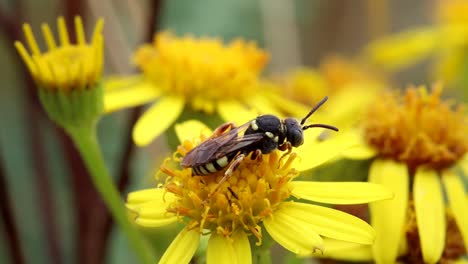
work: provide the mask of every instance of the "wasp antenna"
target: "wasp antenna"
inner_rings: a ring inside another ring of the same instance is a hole
[[[336,131],[338,132],[339,130],[337,127],[329,125],[323,124],[313,124],[305,126],[304,127],[303,125],[302,130],[305,130],[309,128],[316,127],[324,128]]]
[[[303,125],[304,125],[304,124],[309,117],[320,107],[328,100],[328,96],[325,96],[317,105],[313,107],[309,113],[302,119],[300,124]]]

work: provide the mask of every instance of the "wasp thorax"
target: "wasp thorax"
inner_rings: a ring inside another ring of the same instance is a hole
[[[282,152],[277,150],[252,160],[250,155],[246,157],[228,179],[216,190],[217,185],[224,176],[224,170],[201,176],[192,175],[191,168],[181,169],[173,169],[164,164],[161,169],[168,177],[165,187],[167,191],[173,193],[177,199],[166,210],[178,215],[189,221],[188,226],[200,230],[200,233],[215,232],[227,236],[238,230],[253,234],[261,242],[261,230],[260,225],[263,220],[274,212],[279,204],[289,197],[291,188],[288,183],[298,175],[298,171],[289,167],[297,155],[291,154],[281,160]],[[177,149],[176,156],[183,156],[194,147],[191,142],[186,141]]]
[[[284,124],[286,129],[286,140],[291,143],[292,147],[297,147],[303,144],[304,142],[303,132],[302,128],[297,120],[293,118],[287,118],[284,120]]]

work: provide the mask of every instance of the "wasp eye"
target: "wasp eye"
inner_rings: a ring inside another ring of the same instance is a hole
[[[303,144],[304,140],[302,130],[291,130],[290,132],[289,130],[288,140],[291,144],[292,146],[297,147]]]
[[[287,136],[286,134],[287,139],[291,144],[292,146],[297,147],[303,144],[304,139],[303,138],[303,132],[301,127],[297,121],[295,119],[291,118],[287,118],[286,120],[285,118],[285,123],[287,131]]]

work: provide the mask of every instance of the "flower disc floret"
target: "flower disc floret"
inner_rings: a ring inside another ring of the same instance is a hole
[[[370,107],[364,122],[364,128],[366,141],[377,150],[380,156],[393,159],[407,164],[409,168],[413,170],[419,166],[424,165],[438,170],[450,167],[464,155],[468,149],[468,141],[466,137],[466,132],[468,128],[464,114],[463,106],[455,106],[440,99],[442,90],[441,86],[436,86],[430,94],[422,87],[418,89],[414,88],[408,89],[404,97],[395,92],[390,92],[384,95]]]
[[[252,93],[257,87],[257,79],[260,72],[268,61],[268,55],[253,43],[240,40],[236,40],[228,44],[224,44],[219,39],[211,38],[194,38],[189,36],[178,38],[167,32],[156,34],[153,44],[144,45],[137,50],[134,57],[134,61],[148,79],[154,82],[157,87],[166,93],[191,98],[195,108],[197,108],[197,100],[202,100],[214,101],[229,98],[235,99],[242,98]]]

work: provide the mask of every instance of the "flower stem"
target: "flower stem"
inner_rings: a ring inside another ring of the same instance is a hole
[[[270,249],[275,243],[271,236],[266,232],[262,232],[262,244],[259,246],[254,238],[250,238],[249,241],[251,245],[252,252],[252,256],[253,264],[267,264],[272,263],[271,253]],[[262,229],[262,231],[265,231],[265,229]]]
[[[252,254],[253,258],[253,263],[258,264],[268,264],[272,263],[272,260],[270,250],[264,249],[262,250],[253,250]]]
[[[155,261],[149,247],[135,228],[130,222],[119,193],[116,188],[111,176],[110,176],[102,156],[95,134],[95,122],[88,126],[72,127],[67,127],[66,130],[73,140],[85,163],[87,168],[90,172],[93,183],[99,193],[116,221],[128,238],[130,243],[134,248],[141,263],[151,263]]]

